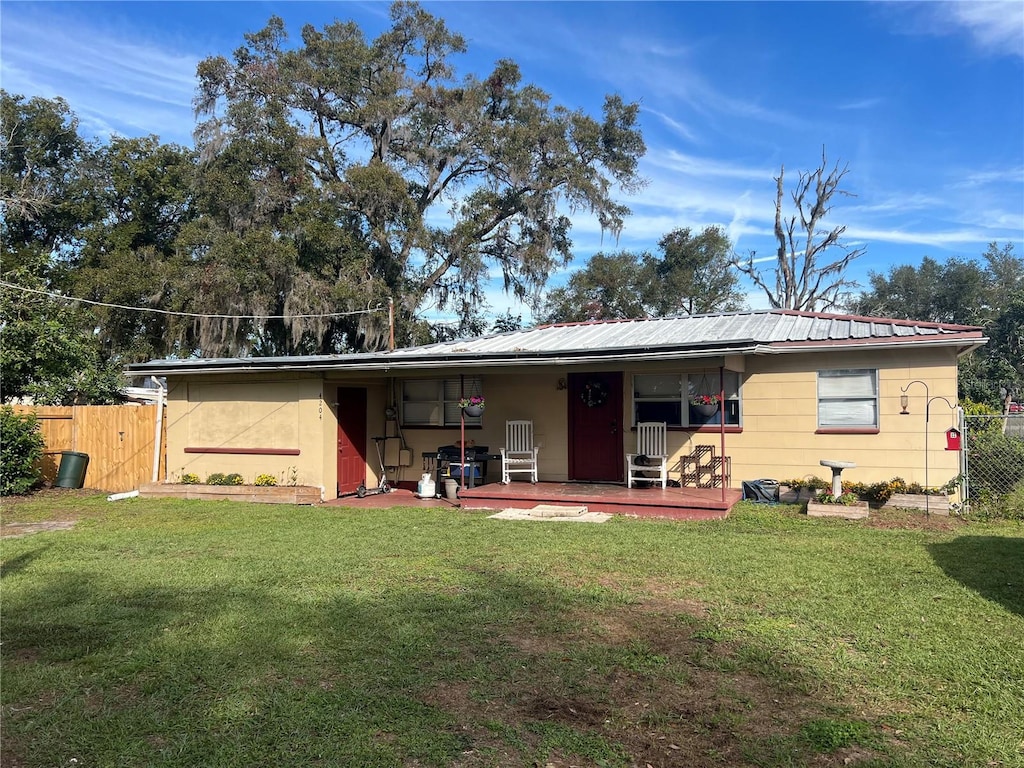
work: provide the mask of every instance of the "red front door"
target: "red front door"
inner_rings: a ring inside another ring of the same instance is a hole
[[[624,478],[624,461],[622,427],[622,395],[623,377],[621,371],[583,374],[570,374],[569,379],[569,479],[580,481],[622,482]]]
[[[367,394],[364,388],[338,388],[338,456],[337,460],[338,496],[355,493],[358,487],[365,483],[366,473],[367,417]]]

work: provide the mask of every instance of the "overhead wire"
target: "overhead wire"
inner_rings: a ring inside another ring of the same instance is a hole
[[[353,316],[387,310],[383,305],[356,311],[309,314],[275,315],[237,315],[227,314],[183,312],[110,303],[69,296],[49,291],[21,286],[0,280],[0,287],[45,296],[56,299],[109,308],[141,312],[147,312],[172,316],[208,319],[257,320],[282,319],[304,319]]]

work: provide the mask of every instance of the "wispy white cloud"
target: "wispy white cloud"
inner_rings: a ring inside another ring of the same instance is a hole
[[[871,109],[885,102],[881,97],[866,97],[864,98],[839,104],[836,108],[843,111],[858,111]]]
[[[47,8],[25,4],[6,7],[2,34],[3,56],[0,60],[0,73],[7,91],[31,96],[64,97],[81,119],[83,128],[98,135],[152,133],[180,142],[187,139],[193,127],[191,103],[196,85],[195,72],[199,56],[169,49],[153,42],[123,37],[121,32],[90,25],[83,16],[73,25],[50,15]],[[28,13],[11,13],[12,7]]]
[[[874,229],[862,227],[849,227],[847,233],[852,243],[854,238],[869,243],[883,243],[906,244],[934,247],[943,247],[969,245],[983,243],[990,239],[991,234],[979,229],[966,229],[946,231],[911,231],[907,229]]]
[[[950,0],[945,2],[920,3],[916,2],[899,4],[898,8],[904,12],[903,17],[910,26],[905,31],[914,34],[942,36],[966,33],[974,43],[977,49],[987,55],[1008,55],[1024,59],[1024,4],[1017,0],[1001,1],[979,0]]]
[[[735,179],[747,181],[770,181],[778,171],[764,166],[755,167],[708,157],[701,157],[670,149],[662,151],[653,150],[648,162],[660,165],[672,171],[683,175],[705,179]]]
[[[985,50],[1004,53],[1024,58],[1024,4],[1017,0],[1006,2],[987,2],[980,0],[959,0],[955,2],[939,3],[934,6],[938,16],[966,29],[978,45]]]
[[[674,133],[691,142],[696,142],[697,138],[693,131],[686,125],[664,113],[648,107],[644,107],[642,111],[653,115],[663,122]]]
[[[966,188],[971,189],[992,184],[1006,183],[1020,185],[1024,182],[1024,166],[1004,169],[994,169],[981,171],[967,172],[957,181],[949,185],[953,188]]]

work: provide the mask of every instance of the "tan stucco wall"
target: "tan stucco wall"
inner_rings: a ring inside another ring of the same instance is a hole
[[[764,476],[782,480],[814,475],[827,479],[831,472],[819,463],[821,459],[848,460],[859,465],[843,474],[852,481],[875,482],[896,477],[924,483],[925,387],[910,387],[910,415],[900,415],[900,389],[914,379],[926,382],[932,399],[929,429],[929,483],[939,486],[958,473],[958,454],[945,451],[945,430],[953,423],[950,408],[939,397],[956,402],[956,361],[952,349],[915,350],[809,353],[751,357],[726,363],[741,374],[742,431],[726,434],[726,453],[732,458],[732,485]],[[337,387],[367,388],[367,486],[377,485],[379,466],[372,437],[397,432],[383,417],[391,392],[400,393],[400,378],[445,377],[442,371],[408,371],[391,381],[385,374],[345,378],[338,375],[243,375],[171,379],[168,406],[168,475],[171,480],[187,471],[204,477],[212,472],[239,472],[249,482],[263,472],[303,484],[321,486],[327,499],[337,496]],[[542,480],[563,481],[568,477],[568,391],[557,386],[571,371],[563,365],[479,370],[487,406],[480,428],[467,429],[466,437],[496,453],[503,444],[506,419],[533,419]],[[817,371],[829,368],[878,368],[880,391],[880,434],[817,434]],[[632,376],[636,373],[688,372],[703,366],[670,360],[627,366],[596,366],[572,370],[581,373],[603,370],[623,370],[623,449],[632,452],[635,442],[632,421]],[[459,440],[459,428],[403,428],[400,433],[411,453],[411,463],[390,480],[415,483],[422,473],[422,454]],[[679,458],[701,444],[721,445],[717,428],[700,431],[669,431],[672,475],[677,477]],[[252,455],[241,453],[185,453],[185,448],[299,450],[296,456]],[[500,467],[494,462],[487,479],[500,479]]]
[[[195,473],[203,480],[212,472],[239,473],[247,483],[264,473],[275,475],[281,484],[322,485],[326,446],[321,427],[309,428],[323,423],[320,380],[298,377],[278,376],[273,378],[200,377],[190,380],[172,378],[169,382],[167,411],[168,421],[167,473],[172,481],[187,473]],[[250,451],[298,451],[297,455],[250,454]],[[215,452],[191,452],[210,449]]]
[[[481,426],[468,429],[465,437],[497,454],[505,443],[505,420],[533,419],[535,441],[539,448],[539,479],[551,481],[564,480],[567,476],[568,441],[566,407],[567,391],[557,389],[558,378],[567,376],[564,368],[547,367],[543,368],[490,370],[480,374],[486,406]],[[421,474],[422,452],[435,452],[438,446],[454,444],[460,439],[460,430],[456,428],[404,428],[404,435],[413,452],[414,466],[418,470],[411,479],[418,480]],[[488,480],[500,480],[500,463],[492,462],[488,469]],[[408,378],[428,378],[424,375]]]

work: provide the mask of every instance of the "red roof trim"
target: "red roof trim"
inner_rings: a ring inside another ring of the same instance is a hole
[[[946,345],[956,341],[969,340],[973,341],[986,338],[979,331],[969,333],[953,333],[934,336],[904,336],[874,337],[851,339],[828,339],[812,340],[763,342],[759,346],[765,347],[812,347],[833,346],[837,347],[856,346],[883,346],[891,344]]]
[[[554,323],[537,326],[536,329],[604,325],[623,323],[633,323],[662,320],[749,315],[782,315],[823,319],[872,323],[905,327],[915,327],[947,330],[948,331],[982,331],[983,327],[940,322],[832,313],[785,309],[770,309],[768,310],[752,310],[733,312],[711,313],[693,315],[656,318],[624,318]]]
[[[839,314],[782,309],[769,310],[770,313],[817,318],[821,319],[844,320],[911,327],[937,328],[961,331],[972,330],[983,330],[982,326],[974,326],[927,321],[910,320],[847,314]]]

